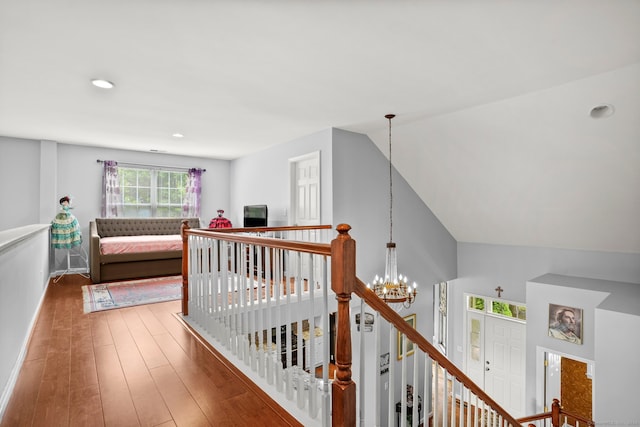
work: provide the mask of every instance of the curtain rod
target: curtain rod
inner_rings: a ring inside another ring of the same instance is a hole
[[[187,171],[192,168],[186,167],[180,167],[163,165],[143,164],[139,163],[121,162],[115,162],[119,165],[132,166],[136,166],[148,168],[168,169],[179,170],[183,170]],[[106,161],[104,160],[97,159],[97,163],[103,163]],[[206,172],[206,169],[202,169],[203,172]]]

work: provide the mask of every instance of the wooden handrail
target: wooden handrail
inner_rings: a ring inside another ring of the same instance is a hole
[[[236,234],[230,234],[225,232],[211,231],[216,229],[189,229],[187,234],[192,235],[201,236],[230,242],[252,244],[257,244],[265,247],[296,251],[317,254],[327,256],[331,256],[331,245],[327,243],[318,243],[287,240],[258,236],[252,236]]]
[[[447,372],[453,376],[468,389],[498,412],[507,423],[516,426],[521,424],[514,418],[478,386],[465,374],[443,354],[439,351],[430,343],[425,338],[386,303],[376,295],[374,291],[366,286],[367,285],[357,278],[354,292],[361,298],[373,309],[379,312],[380,315],[389,322],[400,332],[416,345],[432,359],[447,370]]]
[[[186,317],[189,313],[188,306],[189,295],[188,294],[188,256],[189,252],[188,245],[188,235],[196,235],[230,242],[250,244],[258,244],[265,247],[311,253],[327,256],[331,256],[331,245],[327,243],[316,243],[287,240],[250,235],[234,234],[244,232],[268,232],[306,230],[316,230],[331,229],[332,225],[292,226],[268,227],[234,228],[208,229],[209,228],[191,228],[187,220],[183,220],[181,227],[181,235],[183,244],[182,259],[182,312]]]
[[[552,412],[551,411],[538,414],[525,417],[518,418],[517,420],[522,424],[533,421],[543,420],[544,419],[551,418],[552,416]]]
[[[255,227],[233,228],[200,228],[204,230],[227,233],[259,233],[263,232],[286,231],[292,231],[319,230],[324,230],[332,229],[332,225],[310,225],[306,226],[288,226],[266,227]]]
[[[521,423],[526,423],[526,422],[542,420],[551,418],[552,427],[559,427],[562,425],[561,420],[562,416],[568,417],[585,424],[587,426],[595,426],[595,422],[584,417],[570,412],[563,409],[558,399],[553,399],[551,407],[551,411],[520,418],[517,421]]]

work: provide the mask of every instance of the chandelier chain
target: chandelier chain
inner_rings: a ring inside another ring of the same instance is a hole
[[[392,152],[391,129],[391,122],[395,115],[389,114],[385,116],[389,122],[389,212],[390,226],[389,235],[390,233],[389,243],[393,242],[393,192],[392,169]]]

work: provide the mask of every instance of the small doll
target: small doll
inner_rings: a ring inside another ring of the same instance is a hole
[[[64,196],[59,201],[61,212],[58,213],[51,224],[51,241],[52,247],[62,249],[68,249],[80,245],[82,242],[82,237],[79,223],[75,216],[70,212],[71,206],[70,207],[71,200],[69,196]]]
[[[220,209],[218,211],[217,209],[218,216],[214,218],[210,221],[209,228],[232,228],[232,224],[230,220],[222,216],[224,212],[224,210]]]

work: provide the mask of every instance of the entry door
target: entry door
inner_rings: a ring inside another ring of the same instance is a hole
[[[291,210],[292,216],[290,219],[292,224],[301,226],[308,225],[320,225],[320,162],[319,151],[305,156],[290,160],[291,164],[291,181],[292,185],[291,194]]]
[[[516,418],[524,416],[525,368],[525,349],[526,343],[525,336],[526,326],[522,323],[498,318],[491,316],[485,316],[485,366],[484,389],[492,397],[506,410]]]

